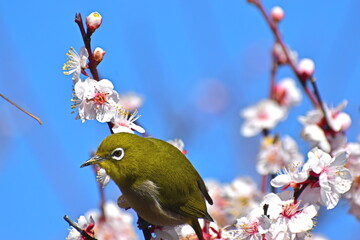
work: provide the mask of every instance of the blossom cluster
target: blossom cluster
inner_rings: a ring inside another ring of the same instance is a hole
[[[67,62],[63,65],[64,74],[72,76],[74,87],[73,99],[71,101],[73,102],[72,109],[78,109],[77,118],[84,122],[87,120],[96,120],[103,123],[108,122],[112,123],[112,130],[114,133],[123,132],[128,132],[133,133],[136,131],[143,134],[145,130],[134,122],[141,116],[137,114],[137,109],[141,106],[143,101],[142,97],[134,93],[120,94],[115,90],[112,82],[107,79],[96,80],[88,76],[86,69],[88,66],[89,54],[86,48],[82,47],[79,55],[73,47],[69,49]],[[101,61],[105,53],[101,48],[96,48],[93,55],[98,65]],[[86,80],[81,79],[81,75],[87,76]]]
[[[351,186],[352,179],[349,171],[345,166],[348,159],[348,155],[346,151],[341,151],[333,157],[320,149],[315,148],[308,153],[308,161],[304,164],[298,163],[294,166],[285,169],[271,181],[271,186],[284,189],[293,188],[293,190],[284,191],[277,194],[271,193],[264,196],[262,202],[247,215],[237,219],[235,224],[224,229],[223,237],[226,239],[264,239],[268,240],[293,239],[306,239],[315,225],[316,219],[320,205],[324,205],[328,209],[334,208],[337,204],[342,194],[348,192]]]
[[[267,179],[271,179],[271,186],[286,191],[275,194],[275,190],[271,193],[265,196],[261,204],[247,215],[240,218],[225,232],[230,239],[306,239],[315,224],[315,218],[321,205],[329,209],[333,209],[343,197],[348,199],[351,206],[350,212],[360,219],[360,194],[360,173],[359,168],[360,158],[360,144],[347,141],[346,132],[350,127],[353,120],[344,110],[347,105],[346,100],[336,107],[332,107],[322,100],[314,78],[315,64],[311,59],[305,58],[299,61],[298,54],[285,45],[278,31],[278,23],[284,18],[285,12],[279,7],[274,7],[268,16],[261,1],[251,1],[260,10],[273,32],[276,40],[272,49],[272,67],[270,79],[271,86],[269,98],[261,100],[256,104],[242,110],[239,115],[245,120],[239,131],[245,137],[252,137],[262,133],[263,137],[258,156],[256,168],[258,173],[262,176],[265,193]],[[296,87],[295,81],[289,78],[276,82],[276,75],[278,67],[287,65],[292,69],[304,91],[315,108],[305,115],[298,118],[303,127],[301,131],[301,137],[310,144],[310,150],[305,163],[295,141],[287,136],[283,137],[272,133],[279,122],[286,120],[290,108],[299,104],[302,98],[300,89]],[[312,85],[312,91],[308,85]]]

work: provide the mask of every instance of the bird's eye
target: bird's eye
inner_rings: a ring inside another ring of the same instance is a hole
[[[116,148],[112,153],[112,158],[116,160],[121,160],[124,156],[124,150],[121,148]]]

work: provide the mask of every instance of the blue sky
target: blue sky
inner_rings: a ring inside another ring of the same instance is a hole
[[[0,92],[40,117],[45,123],[41,126],[0,98],[0,179],[2,190],[0,201],[2,213],[0,220],[0,235],[5,239],[65,239],[68,225],[62,218],[66,213],[74,219],[98,204],[98,194],[92,171],[78,168],[109,132],[106,125],[91,121],[84,123],[75,120],[70,108],[72,80],[62,74],[61,68],[66,59],[65,54],[71,46],[79,50],[82,45],[81,35],[73,21],[76,11],[85,16],[95,10],[103,15],[103,24],[93,37],[93,47],[101,46],[107,53],[99,68],[100,76],[112,80],[118,92],[134,91],[146,97],[144,105],[140,110],[140,121],[151,135],[161,139],[183,138],[189,157],[204,178],[214,178],[225,183],[240,175],[249,175],[259,180],[254,163],[260,137],[246,139],[240,136],[239,129],[242,122],[239,116],[239,110],[268,96],[269,52],[273,42],[273,37],[258,11],[244,0],[152,1],[141,0],[129,1],[63,1],[59,4],[52,1],[29,1],[0,1],[0,22],[1,26],[0,51],[2,56],[0,60]],[[350,140],[354,142],[359,134],[360,34],[360,2],[355,0],[333,1],[269,1],[264,2],[268,9],[276,4],[282,6],[286,13],[285,19],[281,24],[281,30],[288,45],[299,53],[300,58],[306,57],[314,59],[316,66],[316,75],[323,99],[331,105],[336,105],[344,99],[350,100],[346,110],[354,120],[348,135]],[[322,213],[315,231],[322,233],[331,239],[350,239],[357,233],[359,224],[354,217],[347,214],[348,206],[343,202],[334,210]],[[297,120],[297,116],[305,113],[312,107],[306,98],[275,131],[294,136],[304,154],[309,150],[307,144],[298,137],[301,127]],[[106,190],[107,199],[116,199],[120,192],[111,184]],[[218,107],[215,112],[203,107],[202,103],[210,101]],[[290,70],[282,69],[278,77],[292,76]]]

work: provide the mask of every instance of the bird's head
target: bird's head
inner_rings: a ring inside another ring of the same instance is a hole
[[[96,151],[95,155],[81,165],[81,168],[89,165],[98,164],[100,167],[105,169],[107,173],[115,182],[117,178],[121,177],[120,174],[124,174],[124,170],[130,171],[137,168],[137,163],[135,160],[138,153],[136,145],[137,146],[141,145],[143,138],[138,136],[134,134],[126,133],[116,133],[118,134],[113,134],[105,138],[101,143]]]

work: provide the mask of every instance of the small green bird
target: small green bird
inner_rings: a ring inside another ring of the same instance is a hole
[[[126,133],[119,133],[111,135],[104,139],[98,148],[95,156],[84,163],[81,167],[96,164],[105,169],[107,173],[118,186],[123,194],[122,197],[130,207],[134,209],[140,217],[151,224],[161,226],[174,226],[182,224],[187,224],[191,225],[200,240],[203,240],[202,231],[197,218],[202,218],[213,222],[212,217],[208,214],[205,201],[205,198],[209,204],[214,204],[207,190],[204,181],[183,153],[174,146],[164,141],[153,138],[145,138],[134,134]]]

